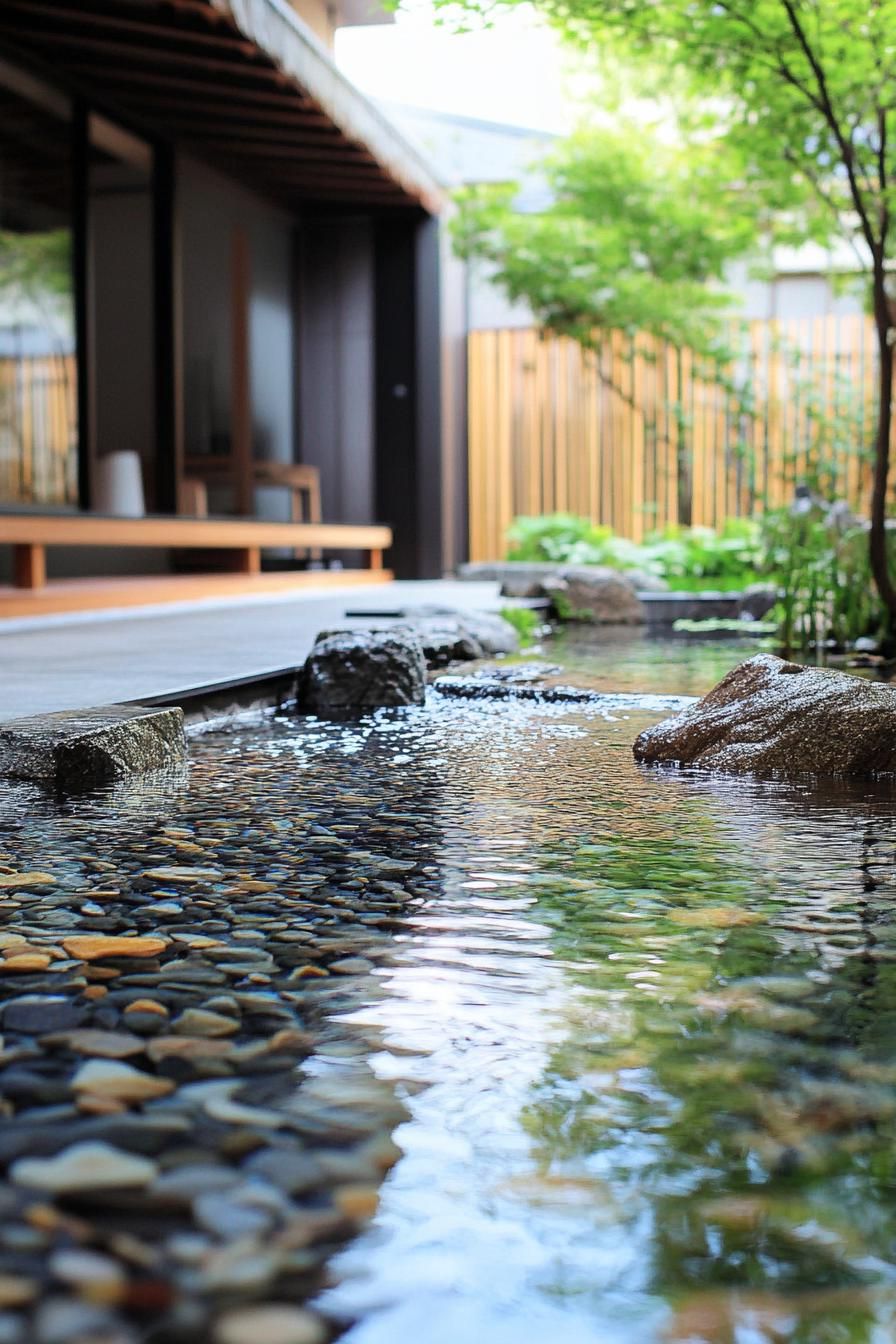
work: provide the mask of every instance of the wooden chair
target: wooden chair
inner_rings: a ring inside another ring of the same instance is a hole
[[[319,469],[313,465],[252,460],[252,483],[259,486],[287,488],[290,493],[290,522],[320,523],[322,519]],[[181,503],[182,511],[196,517],[206,517],[208,512],[208,483],[228,480],[233,472],[233,463],[229,457],[209,454],[187,458],[185,464],[185,478],[182,484]],[[322,558],[319,547],[308,550],[299,547],[295,552],[296,559],[309,558],[317,562]]]

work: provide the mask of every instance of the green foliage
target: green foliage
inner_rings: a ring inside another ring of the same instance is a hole
[[[521,644],[525,646],[531,644],[536,640],[540,626],[539,615],[532,608],[516,606],[502,607],[499,613],[504,620],[514,627],[520,638]]]
[[[877,0],[871,7],[863,0],[679,0],[538,0],[537,8],[558,23],[575,43],[602,54],[606,65],[635,64],[642,80],[640,91],[665,97],[671,84],[695,98],[710,118],[722,162],[705,166],[709,202],[714,181],[765,215],[766,226],[786,242],[827,241],[834,237],[887,243],[896,153],[896,109],[889,94],[896,76],[896,49],[891,38],[896,24],[896,0]],[[698,180],[696,203],[708,199]]]
[[[781,592],[780,601],[773,614],[779,619],[779,640],[785,651],[816,646],[820,650],[829,639],[844,648],[862,636],[879,636],[885,628],[885,611],[872,583],[867,541],[867,525],[843,512],[808,499],[792,507],[768,511],[762,519],[763,569]]]
[[[634,64],[657,90],[682,89],[712,118],[712,159],[682,182],[693,193],[696,217],[702,216],[706,183],[715,182],[720,215],[731,201],[741,218],[761,220],[768,239],[794,243],[846,241],[854,247],[857,271],[869,284],[880,368],[868,539],[871,573],[892,625],[896,625],[896,588],[888,562],[886,530],[892,411],[890,387],[894,360],[894,210],[896,203],[896,51],[896,0],[688,0],[536,0],[536,9],[554,21],[582,48],[600,52],[608,65]],[[665,250],[649,251],[655,235],[644,218],[643,165],[634,158],[632,199],[622,195],[623,221],[635,245],[605,254],[626,264],[618,286],[599,262],[590,264],[583,239],[592,226],[591,246],[600,249],[606,242],[593,218],[572,225],[561,207],[554,230],[537,234],[538,250],[557,246],[551,266],[562,274],[567,247],[572,281],[557,284],[559,327],[574,334],[584,326],[579,297],[587,290],[593,314],[618,319],[628,300],[633,322],[649,331],[668,327],[663,295],[678,303],[699,277],[689,264],[682,276],[664,270]],[[527,258],[516,268],[501,244],[502,221],[475,216],[465,227],[483,255],[491,255],[504,282],[525,294]],[[436,0],[450,7],[494,13],[493,0]],[[639,277],[638,233],[645,234],[645,273],[657,264],[656,283]],[[552,309],[532,284],[535,311],[553,325]],[[706,139],[696,136],[684,139],[702,157]],[[659,306],[655,324],[645,312],[654,296]],[[667,163],[659,157],[656,186],[660,191]],[[613,194],[612,157],[607,153],[593,164],[608,163]],[[690,263],[687,231],[677,237]],[[531,243],[519,231],[506,242]],[[673,235],[679,218],[672,210]]]
[[[582,517],[561,513],[536,517],[517,517],[508,531],[508,560],[600,565],[622,570],[634,570],[667,580],[672,587],[687,591],[704,589],[737,590],[757,580],[761,557],[759,526],[751,520],[730,518],[718,532],[708,528],[669,527],[649,534],[641,544],[615,535],[610,528],[594,524]]]
[[[680,618],[673,623],[673,628],[676,633],[711,634],[737,634],[754,636],[769,636],[778,634],[778,625],[774,622],[732,618],[718,618],[692,619]]]
[[[491,277],[514,300],[525,300],[544,327],[572,337],[585,346],[594,346],[603,331],[645,332],[721,361],[725,356],[721,316],[730,313],[730,299],[723,287],[726,264],[756,246],[757,222],[751,203],[736,189],[734,166],[726,184],[725,149],[706,129],[676,144],[642,124],[579,132],[567,140],[541,165],[553,203],[537,213],[521,213],[514,207],[515,185],[482,185],[465,188],[456,195],[459,211],[452,229],[457,254],[487,262]]]
[[[38,303],[50,296],[68,299],[72,290],[71,257],[71,236],[68,230],[56,230],[27,234],[0,229],[0,290],[8,300],[24,298]]]
[[[607,541],[612,537],[612,529],[591,523],[588,519],[560,512],[552,514],[532,517],[520,516],[514,519],[507,533],[508,548],[507,559],[515,561],[596,564],[602,563]]]

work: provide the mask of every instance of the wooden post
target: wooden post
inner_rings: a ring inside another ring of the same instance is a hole
[[[14,585],[18,588],[33,589],[43,588],[46,583],[46,558],[44,546],[35,544],[15,544],[13,550]]]
[[[182,494],[184,482],[184,413],[182,303],[182,272],[177,177],[173,151],[169,145],[158,145],[154,148],[152,185],[154,374],[156,406],[154,482],[155,510],[166,513],[191,513],[190,499]]]
[[[250,295],[250,260],[248,239],[244,229],[236,228],[233,233],[231,255],[231,428],[232,456],[235,478],[237,512],[245,516],[254,513],[252,458],[252,429],[249,317]]]
[[[243,549],[239,549],[236,553],[234,567],[235,572],[247,574],[257,574],[261,572],[261,547],[254,546]]]
[[[371,549],[369,553],[370,561],[370,568],[373,570],[382,570],[383,566],[383,551],[380,549]]]

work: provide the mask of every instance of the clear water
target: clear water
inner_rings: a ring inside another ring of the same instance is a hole
[[[411,1119],[395,1135],[406,1154],[386,1183],[376,1224],[336,1264],[341,1283],[323,1300],[332,1312],[361,1320],[347,1334],[352,1344],[413,1340],[600,1341],[877,1341],[896,1338],[894,1179],[896,932],[893,917],[896,796],[886,787],[823,790],[641,771],[630,760],[631,737],[648,719],[636,713],[561,714],[475,705],[422,718],[401,734],[408,770],[451,742],[444,778],[433,799],[440,831],[441,895],[414,917],[382,976],[385,995],[352,1019],[377,1028],[385,1047],[373,1062],[383,1077],[410,1080]]]
[[[144,864],[162,825],[184,826],[215,847],[222,876],[277,876],[291,864],[309,861],[308,901],[327,901],[354,876],[402,863],[420,879],[402,917],[364,951],[374,968],[321,1001],[340,1046],[306,1061],[305,1072],[348,1080],[373,1072],[407,1107],[393,1135],[403,1154],[382,1185],[378,1211],[364,1232],[329,1263],[328,1284],[315,1300],[350,1344],[763,1344],[887,1344],[896,1338],[896,788],[888,783],[780,784],[636,768],[630,743],[660,713],[626,699],[589,709],[433,698],[425,709],[377,715],[350,727],[287,719],[199,738],[190,778],[169,795],[146,788],[54,812],[22,793],[16,837],[35,862],[49,845],[61,870],[84,850],[84,835],[100,836],[107,862]],[[716,646],[708,660],[685,644],[678,665],[658,649],[633,673],[620,657],[605,675],[619,689],[700,692],[739,657],[732,645]],[[273,827],[282,827],[282,864],[270,848]],[[251,852],[262,827],[267,850]]]

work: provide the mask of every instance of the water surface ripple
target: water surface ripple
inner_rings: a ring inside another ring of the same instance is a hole
[[[222,841],[221,870],[277,884],[295,863],[308,912],[326,900],[328,937],[339,942],[339,901],[349,902],[365,936],[363,973],[325,982],[309,1014],[317,1045],[300,1072],[317,1083],[373,1075],[406,1108],[393,1136],[402,1154],[381,1185],[378,1210],[361,1233],[332,1256],[314,1304],[350,1344],[662,1344],[778,1344],[884,1344],[896,1338],[894,1169],[896,1114],[896,792],[890,783],[780,783],[636,768],[630,743],[661,712],[629,700],[588,708],[446,700],[434,695],[425,709],[377,714],[351,726],[285,719],[202,736],[189,781],[103,795],[60,811],[27,790],[8,792],[5,830],[36,864],[49,845],[61,871],[93,835],[108,864],[147,863],[161,825]],[[363,923],[364,884],[402,892],[412,871],[415,885],[399,914]]]

